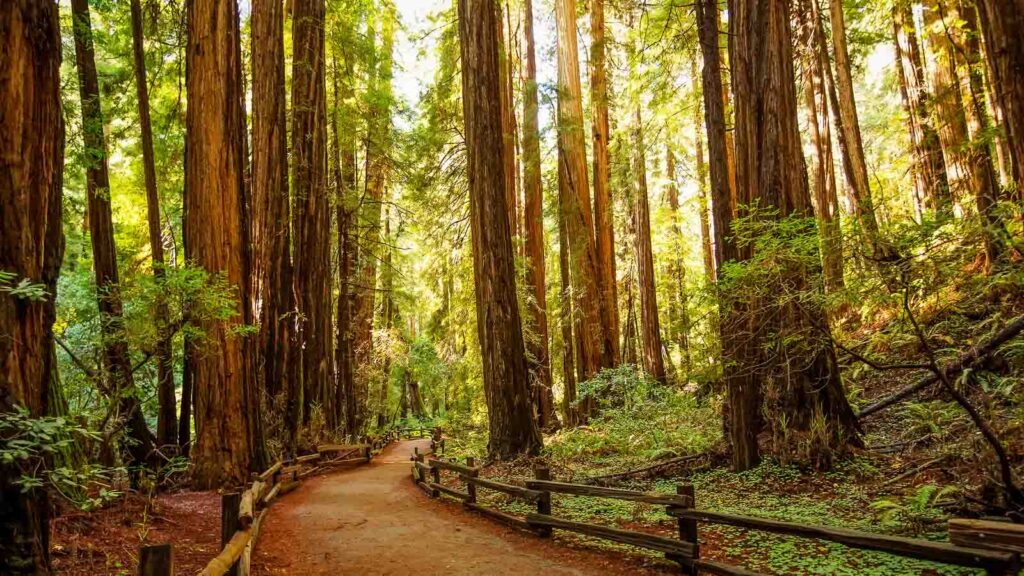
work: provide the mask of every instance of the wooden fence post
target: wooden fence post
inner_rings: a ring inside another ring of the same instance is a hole
[[[680,540],[684,542],[692,543],[694,552],[692,560],[699,560],[698,526],[697,520],[678,518],[678,532]],[[686,507],[692,509],[696,508],[694,488],[692,484],[678,484],[676,487],[676,494],[683,496],[689,496],[691,504]],[[690,564],[680,562],[684,574],[689,574],[694,575],[698,572]]]
[[[471,482],[467,482],[467,492],[469,496],[466,502],[471,504],[476,503],[477,500],[476,485]],[[471,468],[475,468],[475,461],[474,457],[466,457],[466,465]],[[470,477],[475,478],[480,474],[475,470],[469,474]]]
[[[551,513],[551,496],[550,491],[542,490],[541,496],[537,501],[537,513],[543,515],[549,516]],[[535,479],[540,480],[551,480],[550,470],[546,465],[535,465],[534,470]],[[550,537],[552,532],[552,528],[544,526],[537,529],[538,535],[542,537]]]
[[[431,471],[431,480],[434,484],[439,485],[440,483],[440,468],[433,465],[433,461],[430,461]],[[432,488],[431,493],[432,498],[440,498],[440,492],[437,488]]]
[[[236,492],[222,494],[221,521],[221,550],[230,542],[236,531],[240,528],[239,517],[239,510],[241,498],[241,494]],[[225,573],[229,576],[238,576],[238,564],[237,562]]]
[[[140,557],[138,571],[138,576],[173,576],[173,557],[171,544],[159,544],[161,545],[142,546],[140,550]]]

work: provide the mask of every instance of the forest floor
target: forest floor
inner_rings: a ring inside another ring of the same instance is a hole
[[[588,575],[646,575],[672,573],[672,565],[623,552],[608,553],[606,549],[582,547],[557,536],[550,541],[505,527],[447,501],[430,499],[411,482],[410,459],[415,445],[426,451],[430,440],[400,442],[389,447],[369,465],[315,478],[273,505],[260,536],[253,574],[313,576],[344,573],[372,576],[415,574],[473,575],[484,574],[521,575],[547,574],[563,576]]]

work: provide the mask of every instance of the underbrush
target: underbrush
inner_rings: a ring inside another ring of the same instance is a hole
[[[721,404],[717,398],[698,400],[692,393],[664,385],[643,375],[634,366],[627,365],[605,371],[581,387],[581,404],[588,398],[594,398],[598,407],[598,415],[591,418],[587,425],[562,430],[546,439],[544,454],[553,464],[583,472],[617,472],[671,457],[702,453],[718,445],[721,439]]]

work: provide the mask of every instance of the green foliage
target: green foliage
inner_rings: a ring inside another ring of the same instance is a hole
[[[43,284],[33,283],[29,278],[16,279],[18,275],[0,270],[0,293],[6,294],[12,297],[19,299],[38,302],[46,300],[50,295]]]
[[[122,471],[86,463],[76,466],[53,464],[70,460],[61,456],[70,451],[80,449],[80,445],[100,441],[100,434],[63,417],[32,417],[27,409],[17,407],[15,411],[0,414],[0,461],[6,466],[14,466],[21,470],[21,476],[14,481],[25,492],[41,489],[51,489],[79,508],[91,510],[119,496],[118,492],[110,488],[110,481],[113,475]]]
[[[545,454],[556,460],[590,466],[617,468],[675,455],[693,454],[705,451],[720,440],[720,427],[715,402],[700,404],[691,393],[661,384],[638,371],[634,366],[625,365],[614,369],[604,370],[593,379],[580,385],[580,400],[590,397],[596,398],[599,409],[588,426],[563,430],[548,439]]]
[[[941,522],[946,518],[946,514],[942,508],[954,502],[953,496],[957,494],[958,490],[955,486],[948,486],[940,487],[934,484],[927,484],[919,487],[913,494],[903,497],[879,499],[871,503],[871,508],[881,513],[881,521],[888,523],[897,523],[911,527],[914,532],[921,532],[929,526]]]

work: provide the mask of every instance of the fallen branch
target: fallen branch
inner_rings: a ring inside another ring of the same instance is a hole
[[[981,361],[990,358],[997,348],[1024,331],[1024,316],[1020,316],[1014,319],[990,339],[979,345],[973,347],[963,354],[955,361],[945,365],[942,369],[944,376],[950,379]],[[938,374],[932,374],[909,386],[862,409],[858,412],[857,417],[861,419],[902,401],[917,393],[941,381]]]
[[[915,476],[931,467],[941,463],[947,459],[947,455],[943,455],[928,461],[884,482],[881,486],[887,486],[895,484],[904,479],[913,476]]]
[[[623,472],[595,476],[582,479],[584,483],[630,477],[661,469],[672,465],[679,464],[694,460],[707,455],[706,453],[700,453],[698,454],[688,455],[672,458],[650,465],[644,467]]]

